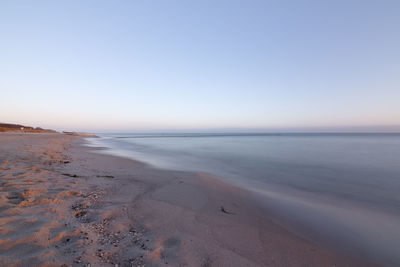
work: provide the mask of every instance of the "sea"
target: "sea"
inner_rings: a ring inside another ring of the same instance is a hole
[[[137,134],[115,133],[113,134],[98,134],[100,138],[87,139],[91,146],[108,148],[100,152],[129,158],[146,163],[156,168],[207,173],[252,192],[260,207],[270,219],[314,242],[387,266],[400,266],[400,134],[394,133],[202,133]]]

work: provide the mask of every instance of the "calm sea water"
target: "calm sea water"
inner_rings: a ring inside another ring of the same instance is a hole
[[[262,207],[268,210],[268,214],[274,214],[274,220],[314,241],[339,248],[354,255],[368,258],[389,266],[398,266],[400,262],[400,134],[236,134],[102,134],[100,139],[90,139],[91,145],[110,148],[103,152],[136,159],[157,167],[177,170],[198,171],[216,175],[225,180],[255,192]]]

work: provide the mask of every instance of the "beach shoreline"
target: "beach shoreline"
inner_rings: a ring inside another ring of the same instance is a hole
[[[0,221],[0,264],[14,266],[165,266],[287,266],[369,266],[373,265],[315,244],[292,233],[261,215],[246,191],[226,183],[207,174],[156,169],[134,160],[97,153],[98,148],[84,146],[85,141],[82,137],[60,134],[34,134],[0,133],[0,180],[1,184]]]

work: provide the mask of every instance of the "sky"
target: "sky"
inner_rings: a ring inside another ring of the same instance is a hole
[[[133,131],[270,131],[288,130],[400,131],[400,1],[381,0],[291,1],[222,0],[180,1],[176,0],[84,1],[3,1],[0,6],[0,121],[63,130],[104,132]]]

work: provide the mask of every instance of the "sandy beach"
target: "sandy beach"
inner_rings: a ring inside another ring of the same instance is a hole
[[[0,133],[0,266],[205,266],[373,266],[367,262],[330,250],[294,234],[265,218],[251,201],[247,192],[205,174],[155,169],[136,161],[97,153],[99,149],[83,146],[85,141],[82,137],[60,134],[38,134]]]

